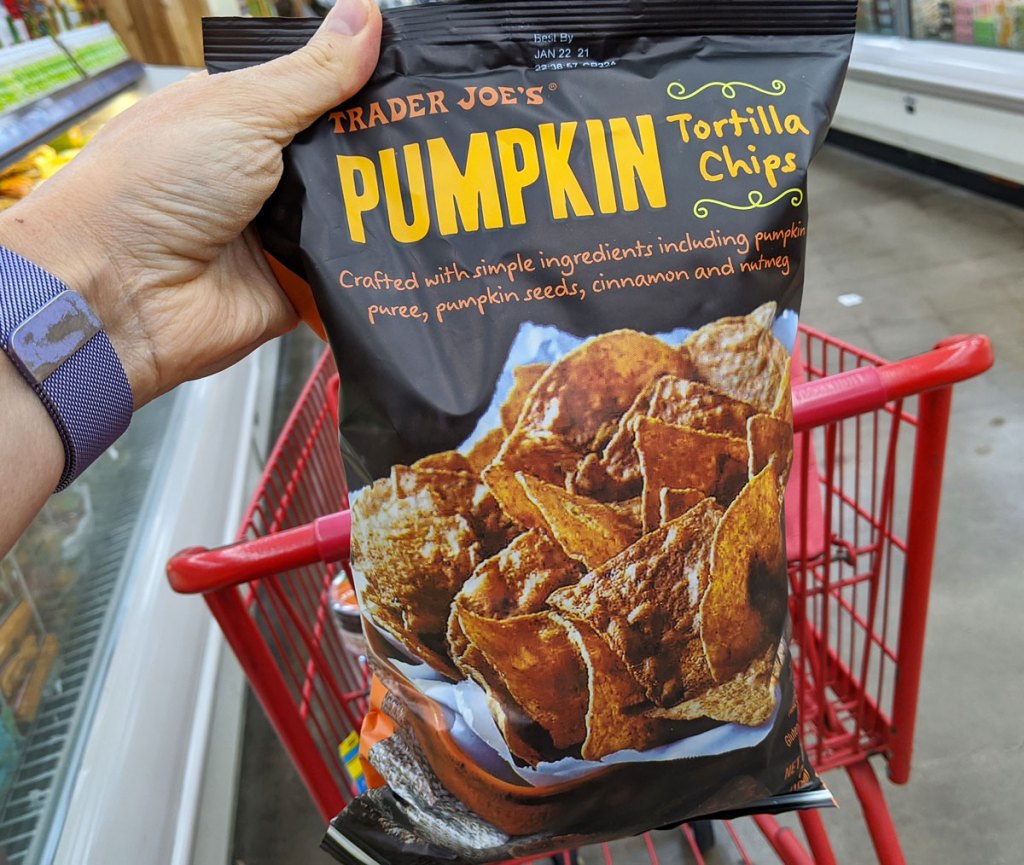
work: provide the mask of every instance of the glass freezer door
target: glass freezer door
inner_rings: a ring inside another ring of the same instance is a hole
[[[117,630],[121,597],[131,575],[124,571],[139,512],[163,444],[175,395],[168,395],[137,413],[126,436],[69,488],[51,499],[32,526],[0,565],[0,611],[10,644],[0,652],[9,655],[0,671],[1,726],[0,731],[0,861],[12,865],[32,865],[52,859],[50,827],[60,824],[73,786],[67,780],[74,774]],[[11,666],[20,658],[20,669],[11,674]]]

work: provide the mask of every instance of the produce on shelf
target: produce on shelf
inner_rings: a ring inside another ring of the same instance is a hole
[[[54,635],[48,634],[44,639],[35,664],[27,678],[14,706],[15,717],[19,725],[26,726],[34,721],[50,671],[56,659],[58,651],[58,641]]]
[[[7,661],[0,673],[0,691],[9,704],[14,701],[32,668],[39,653],[39,642],[35,634],[28,634],[21,641],[15,655]]]
[[[49,144],[40,146],[24,158],[4,169],[0,174],[0,210],[5,210],[27,195],[40,183],[50,178],[73,159],[85,144],[87,139],[80,127],[74,127]]]
[[[0,668],[16,652],[19,645],[31,627],[32,617],[31,607],[27,601],[21,601],[9,614],[0,625]]]

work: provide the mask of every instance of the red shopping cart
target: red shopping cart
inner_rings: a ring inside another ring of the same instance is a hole
[[[799,335],[794,390],[795,454],[786,504],[794,663],[803,739],[817,770],[846,769],[860,801],[879,862],[892,865],[906,861],[870,757],[880,755],[893,782],[906,783],[909,774],[952,386],[990,368],[992,347],[984,336],[953,337],[926,354],[891,364],[803,325]],[[343,467],[337,443],[337,373],[330,354],[324,353],[274,448],[235,545],[218,550],[187,550],[174,558],[167,569],[175,591],[203,594],[326,822],[355,795],[355,784],[338,746],[358,730],[367,706],[367,677],[331,619],[331,588],[347,557],[349,525]],[[767,815],[752,818],[779,859],[788,865],[836,862],[821,817],[814,811],[798,815],[805,839]],[[628,860],[635,863],[637,853],[657,865],[662,835],[634,839]],[[677,839],[699,864],[709,841],[685,825]],[[744,862],[751,862],[735,826],[725,823],[725,834]],[[607,865],[614,865],[618,848],[602,844],[598,853]],[[575,854],[560,854],[567,865]]]

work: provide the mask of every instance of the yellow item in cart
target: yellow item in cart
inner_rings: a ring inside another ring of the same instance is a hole
[[[13,177],[17,177],[36,170],[33,161],[34,153],[22,159],[9,165],[0,172],[0,181]]]

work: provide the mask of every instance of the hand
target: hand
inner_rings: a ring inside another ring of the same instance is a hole
[[[280,181],[283,147],[318,117],[359,90],[371,74],[379,53],[380,15],[373,0],[340,0],[306,48],[261,66],[213,76],[200,74],[151,96],[110,122],[70,165],[0,217],[0,242],[46,269],[83,294],[99,316],[126,369],[137,408],[175,385],[222,369],[297,324],[296,314],[271,274],[249,224]]]
[[[297,323],[296,314],[270,272],[249,224],[279,182],[283,149],[297,133],[362,87],[376,64],[380,37],[380,15],[373,0],[340,0],[306,48],[261,66],[215,76],[198,75],[144,100],[109,123],[70,165],[0,217],[0,243],[49,271],[85,297],[100,318],[128,374],[137,408],[178,384],[220,370]],[[49,496],[61,475],[64,449],[45,408],[4,355],[0,354],[0,558],[4,555]]]

